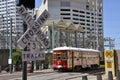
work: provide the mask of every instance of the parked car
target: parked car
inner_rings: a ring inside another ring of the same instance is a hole
[[[21,71],[21,67],[19,66],[14,66],[16,72],[17,71]],[[3,69],[7,72],[9,72],[9,66],[7,66]],[[13,70],[13,67],[12,68]]]
[[[9,72],[9,67],[8,66],[3,69],[7,72]]]

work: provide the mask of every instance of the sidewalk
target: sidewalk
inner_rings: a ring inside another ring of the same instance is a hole
[[[108,76],[104,74],[102,76],[102,80],[108,80]],[[113,80],[116,80],[116,77],[113,77]]]

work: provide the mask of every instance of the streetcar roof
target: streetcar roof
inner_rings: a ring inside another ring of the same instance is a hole
[[[88,51],[97,52],[101,52],[99,50],[89,49],[85,48],[81,48],[69,47],[65,46],[63,47],[58,47],[53,49],[53,51],[56,50],[71,50],[84,51]]]

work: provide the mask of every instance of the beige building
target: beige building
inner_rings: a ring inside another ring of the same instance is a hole
[[[80,26],[83,28],[82,34],[81,32],[77,32],[77,36],[73,33],[69,32],[69,39],[67,37],[66,32],[62,31],[55,30],[54,34],[54,47],[61,46],[72,46],[76,46],[76,42],[78,47],[84,47],[96,49],[103,48],[103,1],[101,0],[43,0],[43,1],[37,13],[38,14],[45,9],[47,9],[50,14],[50,18],[47,22],[48,26],[52,26],[52,22],[54,22],[55,26],[58,26],[58,23],[62,18],[67,25],[68,28],[72,24],[77,27]],[[62,42],[65,40],[69,41],[69,45],[65,42]],[[61,44],[57,45],[58,41]],[[73,30],[72,32],[74,31],[74,28],[72,28]],[[77,38],[77,42],[76,41],[75,38]],[[55,33],[55,32],[59,32],[60,33]],[[61,37],[57,37],[58,35]],[[84,36],[82,35],[83,33],[84,35]],[[47,28],[46,30],[48,30]],[[55,36],[56,35],[56,38]]]

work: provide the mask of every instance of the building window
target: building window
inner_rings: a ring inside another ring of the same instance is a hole
[[[83,11],[81,11],[79,12],[84,14],[86,12]]]
[[[86,18],[90,18],[90,16],[86,16]]]
[[[102,16],[102,14],[99,14],[99,16]]]
[[[85,20],[88,22],[90,22],[90,20]]]
[[[90,24],[87,24],[87,26],[90,26]]]
[[[77,10],[73,10],[73,12],[80,12]]]
[[[84,15],[80,15],[80,17],[86,17]]]
[[[70,9],[61,9],[61,11],[70,11]]]
[[[80,21],[85,21],[85,19],[80,19]]]
[[[86,14],[90,14],[90,12],[86,12]]]
[[[91,15],[94,15],[94,13],[91,13]]]
[[[81,25],[85,25],[85,23],[80,23]]]
[[[62,13],[59,15],[70,15],[70,13]]]
[[[64,19],[68,20],[72,18],[68,17],[63,17],[63,19]]]
[[[86,5],[86,10],[89,10],[89,5]]]
[[[78,16],[78,14],[73,14],[73,16]]]
[[[75,24],[80,24],[77,22],[72,22]]]
[[[73,18],[73,20],[80,20],[77,18]]]

